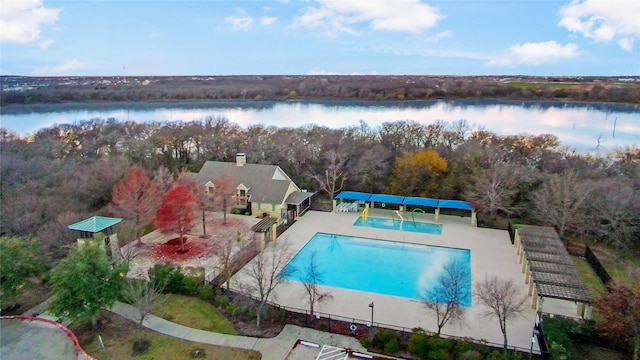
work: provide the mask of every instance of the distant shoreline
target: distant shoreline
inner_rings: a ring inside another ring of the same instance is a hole
[[[41,77],[1,76],[0,105],[16,105],[84,103],[147,103],[218,101],[284,101],[288,100],[325,101],[391,102],[421,100],[453,100],[540,101],[640,105],[640,77],[543,77],[521,76],[391,76],[360,75],[354,76],[338,75],[324,76],[319,75],[301,76],[162,76],[98,77]]]

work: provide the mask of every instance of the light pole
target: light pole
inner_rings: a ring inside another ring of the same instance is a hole
[[[372,302],[368,305],[371,309],[371,321],[370,326],[373,326],[374,314],[374,302]]]
[[[534,343],[536,343],[536,337],[538,334],[539,333],[537,329],[534,328],[533,331],[531,341],[530,352],[529,356],[529,360],[533,359],[532,358],[532,352]]]

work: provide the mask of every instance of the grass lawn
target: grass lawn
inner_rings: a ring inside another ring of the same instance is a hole
[[[610,349],[584,344],[580,344],[582,345],[576,346],[575,350],[571,357],[572,360],[622,360],[627,359],[627,355]]]
[[[19,306],[16,308],[2,311],[2,315],[6,316],[13,315],[21,315],[32,308],[41,303],[51,296],[52,294],[51,288],[34,279],[26,284],[23,288],[20,289],[16,302]]]
[[[197,298],[170,294],[165,301],[160,304],[152,313],[167,320],[186,326],[203,330],[233,335],[238,335],[232,323],[228,320],[212,305],[204,301]]]
[[[606,288],[597,276],[593,270],[584,258],[578,257],[572,257],[575,268],[578,270],[583,281],[589,292],[594,299],[599,297],[602,294],[606,292]]]
[[[77,336],[83,349],[93,357],[100,360],[117,359],[138,359],[142,360],[161,359],[189,359],[196,358],[191,355],[196,351],[206,354],[200,359],[261,360],[261,354],[255,351],[202,344],[174,338],[157,333],[144,328],[142,330],[144,338],[150,341],[151,346],[146,353],[136,356],[132,354],[133,344],[138,338],[140,327],[136,322],[128,320],[107,311],[103,311],[100,316],[96,328],[92,329],[89,320],[74,323],[69,327]],[[101,347],[98,335],[102,338],[105,348]]]
[[[607,248],[603,246],[595,245],[590,246],[590,247],[612,278],[614,282],[619,282],[630,286],[637,285],[637,282],[640,281],[640,255],[629,253],[625,253]]]

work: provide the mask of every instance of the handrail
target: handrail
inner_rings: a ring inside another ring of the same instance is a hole
[[[316,311],[314,315],[319,315],[330,320],[344,321],[348,321],[354,324],[365,326],[369,324],[373,327],[384,328],[408,333],[412,333],[414,328],[411,328],[378,322],[371,322],[371,319],[365,320],[352,317],[348,317],[327,313],[320,312]],[[504,344],[491,342],[483,339],[478,340],[473,338],[447,334],[441,332],[439,337],[460,341],[473,343],[479,345],[483,345],[501,349],[504,347]],[[302,309],[278,304],[268,300],[265,303],[276,308],[297,313],[308,315],[310,314],[309,309]],[[531,349],[517,346],[509,346],[506,348],[516,351],[527,353],[531,352]],[[256,301],[260,301],[259,299],[253,296],[242,293],[239,293],[232,290],[233,293],[250,298]],[[427,333],[436,334],[431,332]]]

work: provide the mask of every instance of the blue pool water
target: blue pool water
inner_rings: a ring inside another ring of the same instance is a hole
[[[442,224],[427,223],[421,222],[415,222],[409,219],[405,219],[405,221],[396,220],[371,217],[367,217],[363,220],[362,216],[355,221],[354,226],[370,227],[391,230],[425,233],[430,234],[441,235],[442,231]]]
[[[470,250],[432,246],[408,244],[381,240],[317,233],[286,266],[296,270],[286,279],[300,282],[304,281],[306,270],[309,266],[311,257],[314,253],[317,268],[321,274],[317,284],[335,287],[422,300],[437,301],[438,279],[446,265],[454,261],[461,266],[464,277],[462,292],[462,306],[471,306]]]

